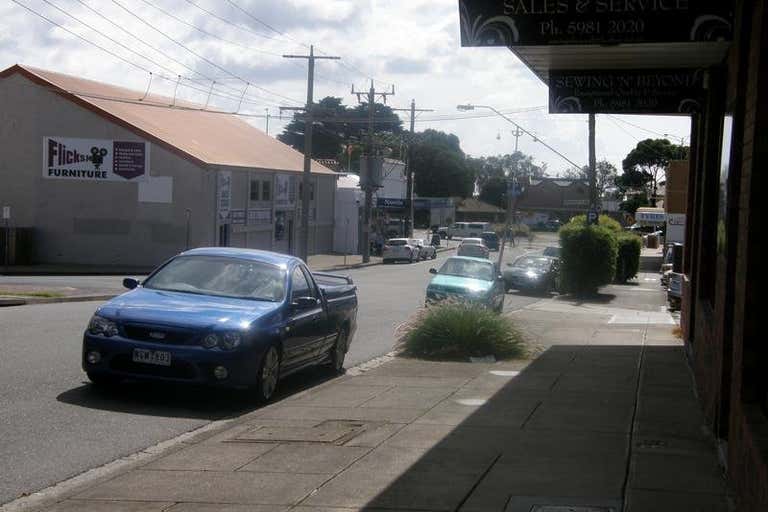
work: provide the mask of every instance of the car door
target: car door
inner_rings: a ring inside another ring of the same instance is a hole
[[[301,366],[313,359],[318,338],[322,336],[323,310],[321,301],[316,295],[316,291],[302,271],[301,267],[297,265],[291,272],[291,288],[288,306],[290,310],[288,316],[287,334],[284,343],[284,351],[285,363],[287,367]],[[305,300],[309,298],[315,298],[315,303]],[[301,300],[309,303],[300,304]]]

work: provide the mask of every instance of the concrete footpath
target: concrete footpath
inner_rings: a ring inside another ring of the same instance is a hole
[[[64,511],[317,511],[394,510],[548,512],[718,512],[728,510],[726,491],[711,436],[704,426],[681,343],[672,335],[673,319],[661,309],[664,301],[654,274],[645,274],[636,286],[608,286],[593,304],[563,298],[545,299],[513,314],[533,342],[534,354],[530,359],[489,364],[427,362],[391,357],[350,370],[346,375],[260,409],[217,428],[186,437],[164,449],[150,450],[118,470],[101,472],[60,492],[48,491],[9,505],[8,509]]]

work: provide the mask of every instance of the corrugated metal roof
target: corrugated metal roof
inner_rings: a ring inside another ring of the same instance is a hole
[[[16,65],[0,72],[0,79],[18,73],[43,86],[48,86],[69,99],[149,139],[201,164],[240,167],[293,172],[303,172],[304,155],[247,123],[234,114],[225,114],[203,111],[200,105],[151,94],[142,99],[144,93],[121,87],[27,66]],[[337,174],[313,160],[312,173]],[[172,104],[186,108],[166,108]]]

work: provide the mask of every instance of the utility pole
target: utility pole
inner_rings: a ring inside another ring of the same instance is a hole
[[[267,108],[265,108],[266,116],[266,134],[269,135],[269,124],[270,116],[269,109]]]
[[[370,260],[370,235],[371,229],[372,195],[377,184],[371,183],[375,161],[374,134],[375,100],[377,96],[381,96],[385,105],[387,96],[396,94],[395,93],[393,84],[391,92],[376,92],[373,80],[371,80],[371,84],[368,92],[355,91],[354,84],[352,88],[352,94],[356,95],[360,103],[363,103],[362,98],[367,96],[368,114],[368,120],[367,161],[367,168],[368,178],[364,184],[365,199],[363,221],[363,262],[367,264]]]
[[[309,217],[311,182],[312,145],[313,125],[313,88],[315,59],[325,59],[340,60],[338,56],[315,56],[312,44],[309,55],[283,55],[284,58],[299,59],[308,59],[307,103],[303,109],[306,114],[305,122],[304,159],[302,186],[302,208],[301,233],[299,247],[299,257],[306,262],[308,258],[309,240]],[[303,110],[300,108],[291,108],[281,107],[281,110]]]
[[[588,143],[589,149],[589,172],[588,176],[589,180],[589,209],[592,211],[597,211],[598,201],[596,178],[596,160],[595,137],[595,114],[590,112],[588,121],[589,139]]]
[[[415,123],[415,116],[416,112],[432,112],[432,109],[417,109],[416,104],[413,98],[409,109],[391,109],[394,111],[410,111],[410,130],[411,138],[408,144],[406,163],[406,201],[407,207],[406,230],[406,237],[413,237],[414,218],[413,197],[413,171],[411,163],[412,161],[412,145],[414,141]]]

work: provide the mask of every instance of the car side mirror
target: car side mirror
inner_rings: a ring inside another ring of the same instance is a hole
[[[291,306],[296,309],[308,309],[317,306],[319,300],[313,297],[305,296],[307,297],[298,297],[292,301]]]
[[[429,273],[434,274],[438,274],[438,273],[437,269],[433,268],[430,268],[429,271]]]
[[[137,279],[131,278],[124,278],[123,281],[123,286],[128,289],[130,290],[134,289],[138,287],[140,283]]]

